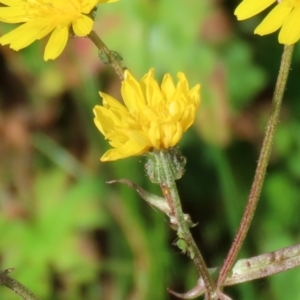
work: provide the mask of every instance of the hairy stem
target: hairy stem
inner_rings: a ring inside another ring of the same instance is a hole
[[[220,289],[222,287],[234,263],[241,248],[248,231],[255,212],[264,180],[267,166],[269,161],[273,139],[280,112],[282,100],[289,72],[293,49],[293,45],[291,46],[285,46],[282,57],[278,76],[272,102],[272,111],[268,122],[266,131],[255,174],[247,204],[237,233],[227,256],[221,269],[218,280],[217,285]]]
[[[88,36],[96,46],[99,50],[99,55],[101,59],[102,55],[107,60],[106,63],[111,65],[121,81],[125,80],[124,79],[124,72],[125,68],[122,65],[121,60],[119,56],[115,55],[116,52],[110,50],[95,32],[95,31],[92,30],[90,34]]]
[[[291,62],[293,50],[293,46],[285,46],[282,57],[278,76],[272,102],[272,111],[268,123],[265,136],[261,150],[253,181],[247,205],[237,233],[219,275],[218,282],[218,287],[222,286],[226,280],[227,276],[233,265],[242,246],[249,229],[251,222],[253,218],[262,187],[265,178],[267,166],[269,161],[274,135],[279,116],[283,95],[287,80]]]
[[[200,275],[203,279],[206,291],[206,300],[212,300],[216,299],[216,291],[215,284],[210,274],[203,258],[192,236],[188,225],[186,221],[185,216],[182,209],[181,203],[171,167],[169,161],[166,157],[168,155],[165,151],[160,151],[156,153],[157,157],[157,160],[162,168],[164,174],[163,177],[165,178],[160,184],[163,194],[166,200],[170,207],[170,212],[173,216],[176,221],[177,226],[177,232],[180,237],[187,243],[187,252],[193,261]]]
[[[7,287],[20,296],[22,299],[27,300],[39,300],[39,298],[33,294],[30,290],[16,280],[8,276],[8,272],[9,273],[14,269],[8,269],[0,273],[0,285],[3,285]]]

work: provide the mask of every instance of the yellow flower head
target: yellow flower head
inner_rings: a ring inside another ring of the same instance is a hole
[[[119,0],[0,0],[0,3],[6,5],[6,7],[0,7],[0,22],[11,23],[24,23],[12,31],[0,37],[0,45],[10,45],[11,48],[17,51],[28,46],[36,40],[40,40],[50,33],[51,35],[45,49],[44,58],[45,60],[57,58],[62,52],[66,45],[69,35],[69,30],[71,26],[76,36],[86,36],[91,32],[93,25],[93,21],[90,16],[86,16],[100,3],[107,3]]]
[[[114,149],[110,149],[101,157],[101,161],[111,161],[132,156],[138,156],[152,149],[166,149],[175,146],[181,138],[183,133],[193,124],[198,107],[200,103],[200,86],[198,83],[194,88],[190,89],[184,73],[178,72],[178,82],[175,87],[170,73],[165,75],[160,88],[154,77],[154,69],[150,69],[150,71],[138,82],[127,69],[125,72],[125,78],[122,84],[121,92],[125,105],[120,104],[117,100],[106,94],[100,93],[103,99],[103,106],[97,105],[94,109],[95,118],[94,120],[97,127],[109,142]]]
[[[243,20],[251,17],[259,13],[276,2],[276,5],[267,16],[259,25],[255,30],[255,34],[264,35],[269,34],[274,32],[281,28],[279,35],[279,43],[289,45],[296,43],[300,38],[300,0],[245,0],[235,9],[235,14],[239,20]]]

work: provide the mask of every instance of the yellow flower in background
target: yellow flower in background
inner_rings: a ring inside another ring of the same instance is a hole
[[[296,43],[300,38],[300,0],[278,0],[280,1],[272,0],[245,0],[235,9],[235,14],[239,20],[243,20],[251,17],[259,13],[276,2],[277,3],[270,12],[267,16],[259,25],[255,30],[254,33],[261,35],[264,35],[272,33],[280,29],[279,36],[279,43],[289,45]]]
[[[99,130],[109,142],[114,149],[110,149],[101,157],[101,161],[111,161],[133,156],[137,156],[153,149],[167,149],[176,145],[180,140],[183,134],[194,122],[196,113],[200,103],[200,86],[198,83],[194,88],[190,89],[186,78],[184,74],[180,72],[177,74],[178,82],[175,87],[170,73],[165,75],[160,88],[154,77],[154,69],[150,69],[150,71],[142,78],[140,82],[135,79],[127,69],[125,72],[125,78],[122,84],[121,91],[125,106],[107,94],[100,93],[103,99],[103,106],[95,106],[94,111],[95,117],[94,122]]]
[[[100,3],[106,3],[118,1],[119,0],[0,0],[0,3],[6,5],[6,7],[0,7],[0,22],[9,23],[25,23],[18,27],[0,38],[0,45],[10,45],[10,48],[17,51],[28,46],[36,40],[39,40],[51,33],[51,34],[45,49],[44,56],[44,60],[55,59],[60,55],[65,47],[68,40],[70,26],[76,36],[86,36],[91,32],[94,22],[88,14]]]

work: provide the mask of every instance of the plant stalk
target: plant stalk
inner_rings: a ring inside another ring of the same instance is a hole
[[[178,236],[182,237],[188,246],[187,251],[189,255],[193,261],[200,275],[203,279],[204,284],[206,289],[206,300],[213,300],[217,299],[216,293],[216,289],[215,284],[210,274],[203,258],[194,240],[187,223],[182,209],[181,203],[175,181],[173,177],[172,171],[169,164],[167,159],[165,159],[165,151],[159,151],[158,154],[161,166],[162,166],[165,173],[166,180],[160,184],[161,189],[164,196],[166,200],[170,207],[171,214],[173,214],[177,224],[178,228],[177,230]]]
[[[92,30],[88,36],[96,46],[99,50],[100,59],[102,57],[107,60],[106,63],[111,65],[121,81],[125,80],[124,79],[124,72],[125,68],[122,65],[120,58],[116,55],[115,54],[114,56],[115,52],[110,50],[95,32],[95,31]]]
[[[27,288],[19,282],[16,280],[8,276],[8,272],[9,273],[14,269],[8,269],[0,273],[0,285],[3,285],[7,287],[17,294],[24,300],[38,300],[40,299]]]
[[[280,68],[272,101],[272,111],[268,123],[263,143],[254,177],[247,204],[237,233],[227,256],[221,269],[217,283],[218,288],[221,289],[225,282],[229,272],[231,270],[247,234],[257,206],[263,183],[265,178],[266,170],[269,160],[275,131],[279,118],[282,100],[289,72],[293,50],[293,45],[289,46],[285,46],[281,60]]]

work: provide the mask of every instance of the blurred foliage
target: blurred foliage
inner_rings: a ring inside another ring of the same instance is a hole
[[[44,62],[42,58],[45,41],[38,42],[18,53],[1,46],[0,67],[0,259],[1,269],[15,267],[13,276],[34,291],[43,299],[55,300],[98,299],[130,300],[171,299],[166,290],[167,286],[177,291],[185,291],[195,285],[197,278],[196,270],[188,259],[173,245],[177,235],[168,226],[166,218],[146,205],[135,192],[122,185],[106,185],[106,180],[126,178],[155,193],[160,191],[144,177],[143,158],[133,158],[111,163],[99,163],[99,157],[109,148],[93,124],[92,107],[101,101],[97,91],[103,91],[120,99],[120,83],[110,68],[101,64],[96,50],[89,39],[71,39],[63,55],[53,62]],[[123,0],[114,4],[100,6],[97,15],[95,29],[111,49],[119,52],[124,58],[125,65],[139,78],[153,66],[159,79],[168,71],[175,77],[178,71],[185,72],[192,86],[198,82],[202,85],[202,104],[195,126],[185,135],[180,145],[188,161],[186,174],[178,183],[184,208],[199,225],[192,231],[210,268],[221,264],[229,248],[237,228],[250,188],[268,116],[282,48],[277,41],[277,34],[261,37],[252,34],[261,17],[237,23],[232,12],[239,1],[181,0]],[[257,213],[240,257],[251,256],[299,243],[300,163],[300,100],[299,82],[300,46],[296,48],[271,162]],[[292,299],[300,297],[298,286],[299,269],[295,269],[269,278],[228,288],[227,292],[235,299]],[[0,299],[20,299],[4,287],[0,291]],[[1,25],[0,35],[12,27]]]

